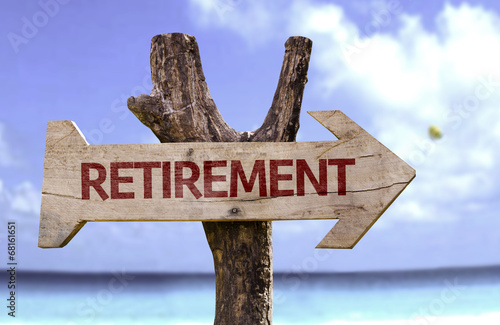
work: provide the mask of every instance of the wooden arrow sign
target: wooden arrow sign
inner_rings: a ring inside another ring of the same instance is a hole
[[[415,176],[415,170],[408,165],[340,111],[314,111],[308,113],[335,135],[339,141],[273,143],[269,142],[250,143],[175,143],[120,145],[89,145],[73,121],[49,121],[47,129],[39,238],[39,247],[45,248],[64,247],[88,221],[229,221],[339,219],[317,248],[352,248],[411,181]]]

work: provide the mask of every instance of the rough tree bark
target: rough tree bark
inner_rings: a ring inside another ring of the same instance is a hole
[[[153,85],[151,95],[143,95],[128,98],[128,107],[138,117],[141,122],[151,129],[161,142],[187,142],[191,141],[212,142],[281,142],[294,141],[299,127],[299,117],[303,92],[307,79],[307,72],[312,45],[312,41],[303,37],[290,37],[285,44],[285,55],[277,88],[271,106],[261,127],[252,132],[238,132],[231,128],[223,119],[210,95],[202,68],[197,42],[193,36],[179,33],[173,33],[154,36],[151,45],[151,69]],[[261,324],[272,325],[272,221],[258,221],[256,222],[204,222],[203,225],[209,245],[213,254],[216,278],[216,325]]]

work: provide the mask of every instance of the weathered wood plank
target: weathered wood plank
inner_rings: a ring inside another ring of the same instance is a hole
[[[42,202],[40,240],[40,247],[61,247],[88,221],[227,221],[337,219],[341,220],[317,247],[324,248],[352,248],[384,211],[415,176],[415,171],[340,111],[309,112],[327,128],[339,137],[339,141],[305,142],[225,142],[118,145],[88,145],[74,123],[67,121],[53,121],[48,123]],[[57,235],[46,225],[48,218],[66,226],[57,229]],[[250,182],[254,171],[254,181]]]

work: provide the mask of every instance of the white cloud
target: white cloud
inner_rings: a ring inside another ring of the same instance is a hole
[[[500,86],[495,84],[499,75],[495,57],[500,56],[500,28],[496,22],[497,16],[480,8],[474,8],[464,5],[458,8],[446,6],[438,18],[438,28],[434,33],[426,32],[416,17],[401,16],[403,27],[396,36],[383,34],[374,36],[375,42],[360,59],[351,64],[352,69],[346,68],[344,83],[360,88],[369,103],[379,108],[373,120],[374,135],[417,169],[417,177],[408,189],[413,189],[412,194],[405,197],[406,202],[390,215],[394,217],[424,220],[448,220],[465,219],[464,206],[481,198],[486,206],[495,200],[498,195],[497,184],[500,174],[493,168],[499,157],[500,138],[495,133],[500,124],[497,108],[500,103]],[[430,124],[436,124],[444,130],[445,139],[434,142],[427,137],[426,132]],[[479,79],[492,79],[488,90]],[[479,86],[481,90],[479,96],[477,90]]]
[[[498,110],[500,103],[500,72],[498,61],[500,54],[500,16],[481,7],[445,5],[436,18],[433,30],[425,29],[419,16],[408,15],[402,7],[392,9],[378,5],[370,21],[356,23],[348,19],[339,5],[297,0],[272,6],[264,6],[262,1],[249,2],[232,8],[232,13],[212,24],[233,30],[253,43],[262,29],[267,29],[270,36],[281,31],[289,35],[305,35],[313,40],[314,46],[311,67],[321,79],[313,83],[323,88],[308,90],[323,94],[328,101],[345,95],[342,91],[349,89],[356,93],[355,104],[363,115],[369,117],[369,130],[374,136],[416,168],[418,176],[405,192],[404,202],[397,202],[388,214],[395,219],[430,221],[447,221],[467,218],[466,207],[479,205],[484,209],[498,200],[500,172],[495,169],[495,162],[500,161],[500,120]],[[428,138],[427,129],[433,123],[443,130],[445,137],[437,142]],[[214,8],[205,5],[205,24],[210,24]],[[255,19],[256,27],[248,28]]]
[[[11,202],[11,209],[16,212],[18,212],[38,215],[40,212],[41,196],[41,192],[34,187],[32,183],[25,181],[15,187],[12,193]]]
[[[0,202],[2,209],[2,214],[4,218],[16,217],[24,215],[32,216],[34,215],[38,216],[40,212],[41,196],[41,191],[36,189],[32,183],[28,181],[24,181],[13,188],[9,188],[5,185],[4,181],[0,179]]]
[[[0,167],[7,167],[16,165],[18,162],[18,160],[13,153],[9,144],[6,137],[6,128],[4,124],[0,123]]]
[[[277,22],[281,22],[286,18],[283,12],[279,11],[282,1],[275,1],[271,2],[261,1],[223,0],[191,0],[191,6],[197,21],[202,24],[227,28],[255,43],[261,42],[267,40],[273,36],[273,27]],[[258,34],[257,38],[253,37]]]
[[[24,161],[20,158],[15,149],[22,146],[17,145],[17,147],[13,145],[12,141],[8,141],[7,132],[7,128],[4,124],[0,122],[0,167],[3,167],[4,175],[0,175],[4,177],[4,179],[0,179],[0,203],[2,208],[3,216],[23,214],[39,214],[40,209],[41,191],[36,190],[32,183],[28,181],[24,181],[14,186],[7,185],[4,181],[6,174],[11,174],[16,172],[19,167],[25,167]]]
[[[10,202],[11,198],[11,196],[9,192],[6,188],[3,182],[4,181],[0,179],[0,202],[2,205],[2,207],[4,207]]]

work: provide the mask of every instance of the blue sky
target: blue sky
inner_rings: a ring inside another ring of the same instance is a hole
[[[209,272],[213,270],[212,258],[200,223],[88,223],[65,248],[44,250],[37,247],[37,243],[46,125],[48,120],[74,120],[91,144],[143,143],[157,142],[154,135],[126,109],[126,98],[151,91],[149,64],[150,40],[154,35],[179,31],[197,37],[205,74],[212,96],[226,121],[238,131],[252,130],[261,124],[272,101],[284,53],[284,43],[289,36],[300,35],[312,39],[313,47],[302,112],[298,141],[332,140],[333,136],[304,112],[308,110],[340,109],[416,169],[417,177],[353,250],[314,250],[315,246],[336,221],[274,222],[274,270],[279,271],[335,271],[384,270],[500,264],[499,172],[496,166],[500,156],[500,122],[498,108],[500,101],[500,5],[493,1],[424,1],[408,0],[382,1],[258,1],[236,0],[144,1],[41,0],[4,2],[0,17],[0,219],[17,221],[19,267],[28,270],[109,271],[125,269],[134,271]],[[430,124],[442,128],[444,137],[436,142],[426,135]],[[4,229],[0,234],[3,243],[7,236]]]

